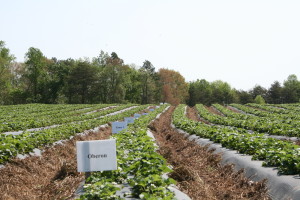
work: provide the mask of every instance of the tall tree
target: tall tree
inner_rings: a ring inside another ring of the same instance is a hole
[[[284,81],[283,85],[284,85],[283,89],[282,93],[283,92],[285,103],[292,103],[299,102],[300,96],[300,81],[298,81],[297,76],[294,74],[288,76],[287,80]]]
[[[123,60],[119,58],[117,54],[114,52],[112,52],[110,57],[107,58],[106,64],[103,70],[103,73],[106,78],[107,85],[108,91],[108,102],[111,103],[123,102],[125,95],[125,89],[123,84],[124,82],[125,71],[127,67],[123,66]]]
[[[218,103],[227,104],[232,102],[234,97],[233,94],[233,92],[230,85],[227,83],[220,80],[218,80],[211,83],[212,91],[213,91],[212,94],[213,103]]]
[[[42,102],[45,103],[67,103],[66,96],[63,95],[64,89],[67,85],[67,77],[70,75],[71,69],[74,65],[70,64],[72,63],[70,59],[68,60],[58,60],[55,58],[51,58],[53,59],[47,59],[46,62],[46,74],[41,85],[39,93],[42,95]]]
[[[39,102],[41,98],[41,97],[38,93],[38,88],[42,81],[42,79],[45,75],[46,63],[46,59],[42,52],[37,48],[30,47],[28,51],[25,56],[25,60],[26,70],[25,72],[27,77],[29,81],[29,85],[28,88],[32,95],[32,102]]]
[[[184,77],[178,72],[172,70],[161,68],[158,73],[160,77],[160,80],[162,84],[162,98],[163,102],[167,102],[176,105],[180,103],[186,103],[189,94],[188,93],[188,85],[185,81]]]
[[[146,60],[145,60],[142,67],[139,69],[140,75],[140,79],[142,88],[141,101],[142,104],[154,103],[155,100],[154,99],[155,93],[157,88],[155,82],[155,77],[156,73],[155,72],[155,68],[150,61]]]
[[[250,89],[250,94],[251,94],[253,99],[257,98],[255,97],[259,95],[260,95],[264,98],[266,98],[267,94],[267,90],[263,87],[259,85],[255,85],[255,86],[251,91]]]
[[[189,98],[190,98],[189,102],[190,106],[192,106],[198,103],[209,105],[212,103],[212,88],[210,83],[204,79],[203,79],[192,82],[190,82],[189,87]]]
[[[238,92],[237,90],[237,95],[239,99],[238,103],[244,104],[249,103],[253,103],[254,101],[254,100],[252,96],[249,92],[243,90],[239,90]]]
[[[70,96],[69,97],[69,103],[90,103],[90,99],[93,94],[92,87],[95,83],[96,79],[96,68],[89,63],[85,61],[82,62],[82,61],[77,64],[75,68],[73,68],[69,76],[68,81],[68,92]],[[80,101],[77,100],[79,99]]]
[[[260,95],[256,96],[256,98],[254,100],[255,103],[258,104],[265,104],[265,102],[264,98]]]
[[[9,97],[11,86],[12,76],[10,67],[15,58],[11,53],[10,55],[10,51],[9,49],[5,47],[5,43],[4,41],[0,41],[0,104],[7,104],[11,101],[9,101]]]
[[[141,101],[141,97],[142,89],[140,79],[140,74],[138,70],[136,70],[135,66],[130,66],[126,71],[125,84],[124,84],[126,91],[125,98],[126,102],[136,103],[140,103]]]
[[[272,104],[276,104],[283,103],[282,90],[282,88],[279,82],[277,81],[275,81],[268,90],[267,93],[267,102]]]

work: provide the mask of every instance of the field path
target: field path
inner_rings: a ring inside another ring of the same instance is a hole
[[[168,111],[161,115],[159,119],[154,121],[149,127],[152,131],[160,148],[159,151],[173,167],[174,172],[169,176],[177,181],[177,185],[184,193],[188,194],[191,198],[196,200],[213,199],[269,199],[264,181],[255,183],[251,181],[244,176],[243,171],[235,172],[234,173],[232,165],[221,166],[220,161],[222,156],[207,152],[207,147],[202,147],[192,141],[187,140],[183,135],[179,133],[171,127],[171,117],[175,107],[171,107]]]

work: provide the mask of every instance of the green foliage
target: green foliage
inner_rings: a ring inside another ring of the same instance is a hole
[[[141,104],[145,104],[157,102],[157,94],[160,94],[160,91],[158,87],[156,87],[160,84],[157,82],[159,79],[154,67],[150,61],[146,60],[145,60],[142,67],[139,69],[140,77],[139,81],[141,82],[141,87],[142,91],[141,96]]]
[[[140,106],[131,109],[121,113],[117,115],[103,116],[111,113],[133,105],[126,105],[114,108],[102,111],[104,112],[99,112],[99,114],[92,114],[84,115],[84,117],[79,116],[72,118],[59,118],[61,122],[67,121],[69,122],[58,126],[47,129],[43,129],[36,131],[24,132],[18,135],[11,135],[0,134],[0,164],[7,161],[18,154],[25,154],[31,152],[35,148],[42,147],[46,145],[50,145],[55,142],[61,140],[68,139],[76,134],[96,127],[100,125],[105,124],[109,122],[119,120],[131,115],[146,108],[149,105]],[[35,120],[31,119],[33,120],[23,122],[23,124],[30,124],[27,126],[35,126]],[[14,124],[10,124],[10,129],[17,129],[21,127],[18,123]],[[58,118],[55,114],[51,118]],[[3,123],[5,128],[7,121]],[[20,109],[22,110],[22,105]]]
[[[231,127],[225,126],[214,126],[208,125],[190,120],[184,115],[184,105],[180,105],[182,106],[177,107],[172,116],[174,125],[178,128],[182,129],[191,134],[195,134],[203,138],[208,138],[213,141],[217,143],[221,143],[223,147],[230,149],[236,150],[240,153],[244,154],[253,155],[252,159],[257,160],[264,160],[264,166],[277,167],[280,174],[300,174],[300,161],[299,157],[300,153],[299,146],[286,141],[283,141],[268,137],[264,134],[260,134],[255,132],[250,134],[247,130],[243,129],[239,129]]]
[[[202,80],[198,80],[190,83],[189,92],[190,97],[189,104],[190,106],[194,106],[196,104],[200,104],[198,103],[209,105],[213,103],[227,104],[238,101],[238,96],[236,90],[232,89],[230,85],[228,83],[218,80],[211,83],[203,79]]]
[[[10,50],[9,49],[5,47],[5,42],[0,40],[0,104],[5,104],[9,103],[10,99],[10,92],[12,88],[11,83],[13,76],[11,73],[10,68],[10,66],[12,62],[15,58],[14,56],[10,54]]]
[[[76,100],[80,99],[80,103],[85,104],[83,103],[87,103],[87,100],[93,96],[92,87],[96,82],[97,78],[96,75],[97,69],[93,66],[92,66],[87,62],[80,62],[76,64],[76,65],[71,71],[68,78],[68,93],[69,103],[77,103],[77,101],[73,101],[73,99],[77,99]]]
[[[136,119],[134,124],[130,124],[127,130],[125,130],[112,136],[117,140],[117,148],[118,170],[112,171],[96,172],[92,173],[91,177],[86,181],[90,182],[85,186],[86,195],[85,193],[80,199],[92,199],[95,197],[105,199],[118,199],[119,197],[115,196],[115,191],[119,189],[124,184],[129,184],[132,188],[132,193],[126,197],[134,198],[160,200],[174,200],[174,194],[166,188],[171,184],[175,184],[174,180],[169,178],[167,179],[162,178],[162,175],[171,171],[167,166],[165,159],[156,152],[156,148],[153,141],[147,135],[147,126],[152,119],[166,107],[166,104],[148,115]],[[112,192],[108,192],[105,188],[111,187]]]
[[[282,96],[283,88],[282,88],[280,83],[277,81],[275,81],[271,86],[268,91],[267,94],[267,99],[268,103],[275,104],[283,103],[281,102],[283,101]],[[250,103],[249,101],[248,103]]]
[[[222,104],[239,103],[245,104],[254,102],[255,97],[261,95],[267,103],[294,103],[299,102],[300,96],[300,82],[294,74],[290,75],[281,87],[279,82],[275,81],[268,90],[258,85],[254,86],[252,90],[246,91],[242,90],[238,91],[233,88],[227,83],[220,80],[209,82],[204,79],[193,81],[189,83],[188,96],[186,89],[187,83],[181,84],[176,80],[172,85],[162,81],[162,77],[159,73],[155,72],[155,68],[149,60],[145,60],[141,67],[133,67],[126,65],[116,52],[108,53],[101,51],[99,56],[93,58],[57,60],[56,58],[46,58],[39,48],[30,47],[25,55],[25,63],[19,63],[13,62],[15,58],[5,46],[4,42],[0,40],[0,104],[37,103],[140,103],[144,104],[151,103],[157,103],[167,100],[166,95],[174,104],[185,101],[192,106],[198,103],[209,105],[216,103]]]
[[[264,98],[260,95],[259,95],[255,97],[254,102],[257,104],[265,104],[265,102]]]
[[[288,103],[293,103],[298,102],[298,101],[300,97],[300,82],[295,74],[293,74],[288,76],[287,80],[285,80],[283,84],[284,86],[283,90],[282,92],[284,97],[283,97],[285,102]]]
[[[29,90],[32,94],[32,99],[28,100],[31,102],[40,102],[41,98],[41,94],[38,91],[39,87],[43,84],[43,78],[45,78],[46,70],[46,58],[41,51],[37,48],[30,47],[25,57],[25,62],[26,68],[25,75],[27,78],[30,84],[29,85]]]

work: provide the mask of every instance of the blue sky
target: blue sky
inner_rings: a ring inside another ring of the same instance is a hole
[[[110,53],[114,51],[128,64],[134,63],[139,66],[147,59],[152,62],[156,69],[163,68],[173,69],[180,72],[188,81],[199,79],[205,79],[209,81],[220,80],[227,81],[233,88],[248,90],[258,84],[267,88],[276,80],[282,82],[291,74],[296,74],[300,80],[300,1],[256,0],[249,1],[241,0],[212,0],[208,1],[192,0],[99,0],[12,0],[8,1],[1,1],[0,14],[0,38],[17,58],[17,61],[24,61],[24,55],[30,47],[35,47],[40,49],[47,58],[55,57],[59,59],[95,57],[103,50]]]

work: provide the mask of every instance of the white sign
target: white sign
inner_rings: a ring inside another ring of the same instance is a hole
[[[84,141],[80,141],[76,142],[77,156],[77,166],[78,172],[104,171],[113,170],[117,170],[116,144],[116,140],[114,139],[111,139],[107,140],[102,140]]]
[[[150,111],[154,111],[154,109],[152,108],[150,109],[148,110]]]
[[[134,114],[134,118],[137,118],[141,117],[141,114],[136,114],[138,113]]]
[[[135,123],[134,122],[134,117],[125,117],[124,120],[127,124]]]
[[[112,122],[112,133],[115,134],[113,133],[118,133],[124,129],[128,128],[127,127],[127,123],[125,122]]]
[[[148,113],[142,113],[142,115],[148,115]]]
[[[160,106],[156,106],[156,108],[160,108]]]

